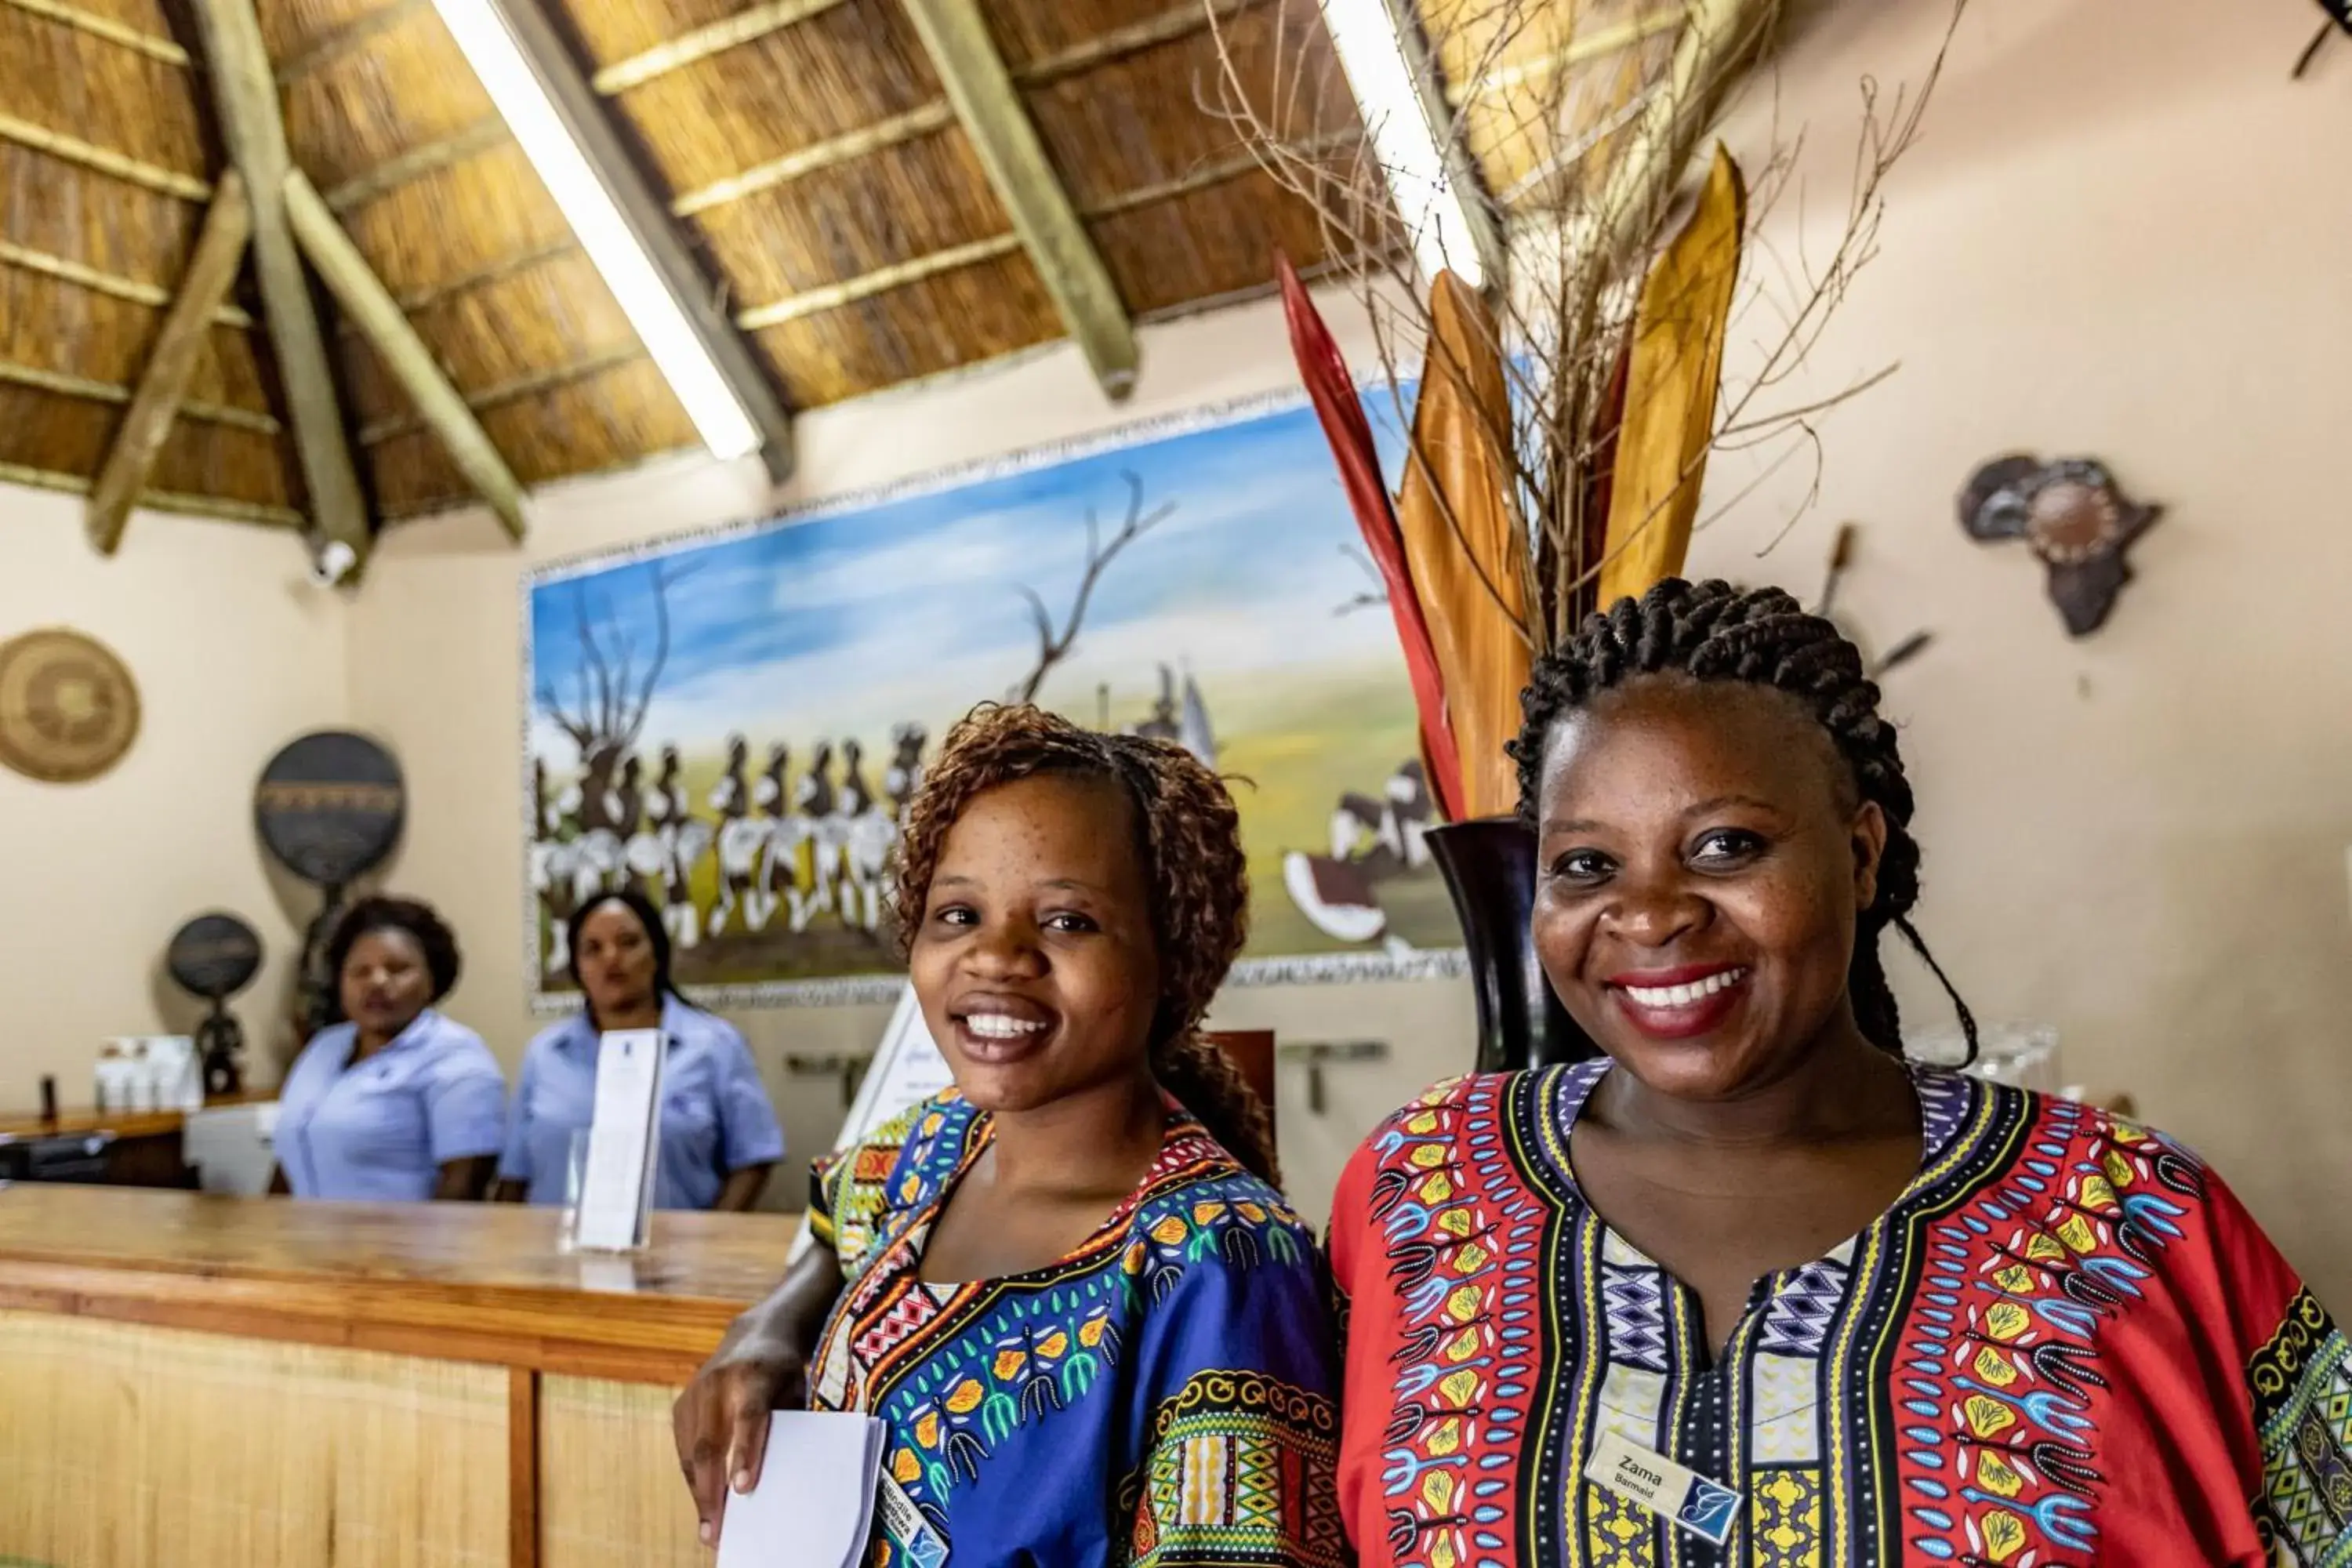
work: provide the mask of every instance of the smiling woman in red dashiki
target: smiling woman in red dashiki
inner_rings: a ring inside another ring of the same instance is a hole
[[[2179,1144],[2091,1109],[1906,1064],[1876,944],[1890,925],[1909,940],[1920,865],[1897,743],[1853,645],[1784,594],[1671,582],[1615,607],[1535,671],[1517,755],[1540,867],[1532,935],[1551,984],[1606,1054],[1590,1063],[1443,1085],[1375,1131],[1342,1179],[1331,1235],[1337,1281],[1349,1306],[1340,1506],[1367,1568],[1524,1568],[1670,1564],[2256,1565],[2352,1563],[2352,1394],[2345,1340],[2218,1177]]]

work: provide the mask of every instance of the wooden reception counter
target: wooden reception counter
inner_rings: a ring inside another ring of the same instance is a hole
[[[347,1205],[26,1184],[0,1189],[0,1563],[54,1568],[704,1568],[668,1432],[668,1403],[736,1314],[780,1276],[797,1223],[777,1215],[658,1215],[649,1251],[622,1258],[562,1254],[552,1211],[471,1205]]]

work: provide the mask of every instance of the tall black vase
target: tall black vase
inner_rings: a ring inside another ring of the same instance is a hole
[[[1532,830],[1516,817],[1489,817],[1430,828],[1424,839],[1447,884],[1462,927],[1475,988],[1479,1034],[1477,1066],[1480,1071],[1506,1071],[1583,1059],[1598,1054],[1594,1045],[1559,1002],[1534,953],[1528,927],[1536,887],[1536,845]]]

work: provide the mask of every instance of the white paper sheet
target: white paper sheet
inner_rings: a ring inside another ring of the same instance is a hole
[[[625,1251],[645,1244],[658,1158],[659,1121],[657,1111],[662,1089],[663,1037],[658,1029],[605,1033],[600,1043],[593,1113],[575,1233],[576,1246],[587,1250]]]
[[[788,1411],[773,1415],[760,1482],[751,1493],[729,1495],[721,1523],[716,1568],[857,1568],[864,1559],[883,1456],[885,1426],[878,1420],[855,1414]]]

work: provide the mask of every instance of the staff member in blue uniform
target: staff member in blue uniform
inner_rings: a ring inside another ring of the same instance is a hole
[[[671,941],[658,910],[643,894],[632,889],[601,896],[575,910],[569,922],[570,972],[587,999],[583,1011],[538,1035],[526,1049],[509,1117],[496,1198],[551,1205],[565,1201],[572,1135],[592,1124],[600,1039],[607,1032],[658,1028],[666,1039],[656,1208],[741,1211],[751,1209],[785,1148],[783,1134],[745,1040],[731,1025],[687,1003],[671,980]]]
[[[281,1088],[275,1136],[278,1163],[270,1191],[307,1199],[375,1202],[477,1199],[487,1186],[500,1143],[505,1083],[498,1063],[478,1035],[434,1010],[457,980],[461,959],[454,933],[427,904],[403,899],[368,898],[354,905],[333,931],[327,954],[346,1021],[319,1032],[298,1058]]]

